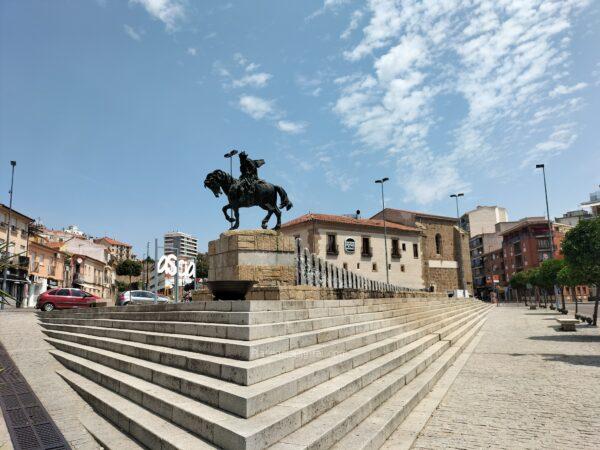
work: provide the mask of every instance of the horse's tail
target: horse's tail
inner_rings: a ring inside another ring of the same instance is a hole
[[[282,208],[285,208],[286,210],[290,210],[293,206],[292,202],[289,199],[286,192],[282,187],[275,185],[275,189],[281,200],[280,206],[278,207]]]

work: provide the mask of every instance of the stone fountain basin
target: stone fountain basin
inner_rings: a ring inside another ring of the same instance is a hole
[[[255,283],[255,281],[237,280],[221,280],[217,281],[207,281],[207,286],[216,300],[245,300],[246,295],[250,289]]]

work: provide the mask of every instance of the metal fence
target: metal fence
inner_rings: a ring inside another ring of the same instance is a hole
[[[301,285],[306,285],[330,288],[337,288],[356,289],[386,292],[398,292],[419,291],[421,290],[408,288],[393,284],[380,281],[373,280],[347,269],[339,267],[324,259],[310,252],[307,248],[303,248],[301,239],[296,237],[296,284]]]

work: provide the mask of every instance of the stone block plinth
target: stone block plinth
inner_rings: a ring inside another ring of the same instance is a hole
[[[209,268],[208,280],[251,280],[260,285],[293,285],[295,281],[295,243],[294,238],[272,230],[233,230],[222,233],[218,239],[209,242],[208,250]]]

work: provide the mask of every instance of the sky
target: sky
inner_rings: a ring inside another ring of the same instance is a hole
[[[89,0],[3,0],[0,6],[0,202],[7,204],[10,181],[10,160],[17,160],[13,207],[55,229],[74,224],[93,236],[107,235],[132,244],[138,255],[165,232],[177,230],[197,235],[201,251],[228,226],[220,211],[225,202],[202,186],[207,172],[230,169],[223,155],[231,149],[245,150],[251,157],[266,160],[258,175],[285,188],[295,207],[284,215],[284,221],[309,212],[344,214],[360,210],[364,218],[381,210],[381,190],[375,179],[389,177],[385,192],[386,206],[454,216],[457,210],[449,194],[461,192],[460,212],[487,204],[507,207],[510,219],[545,214],[543,179],[536,163],[545,163],[552,217],[577,208],[600,184],[600,2],[589,0],[317,0],[295,1]],[[241,228],[257,228],[265,212],[256,208],[241,210]],[[235,159],[234,176],[240,174]]]

